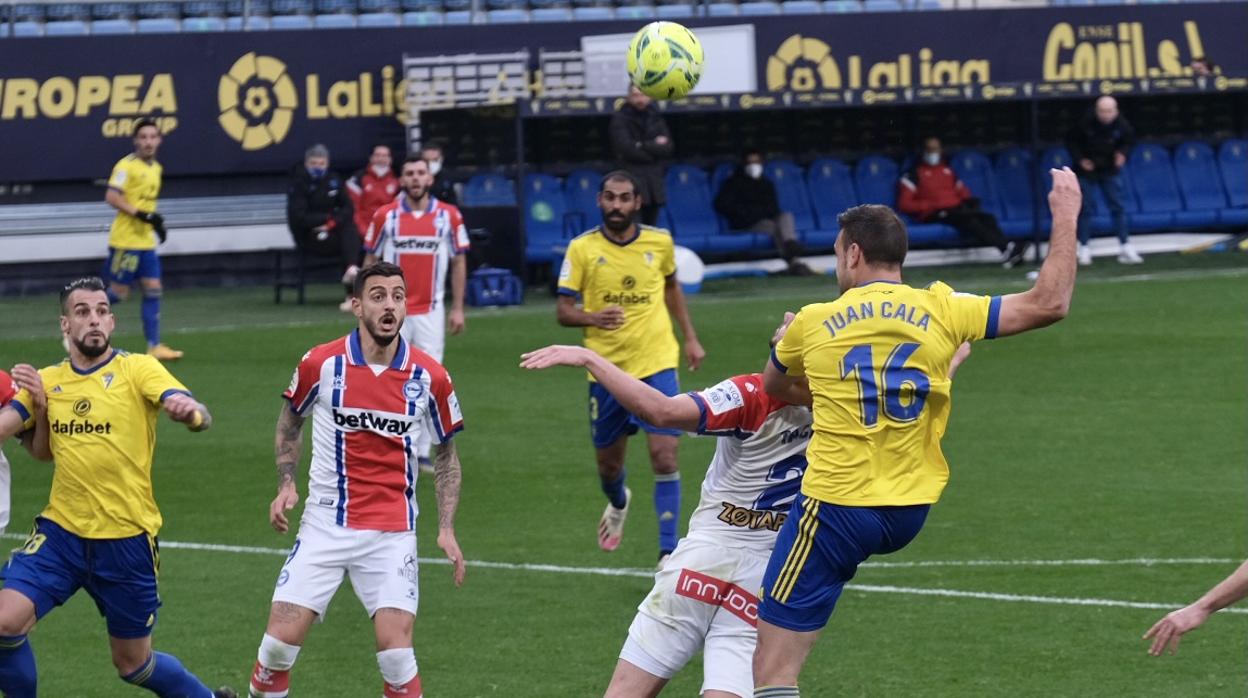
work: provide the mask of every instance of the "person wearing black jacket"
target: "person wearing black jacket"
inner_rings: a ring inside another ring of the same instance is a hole
[[[741,165],[722,184],[714,200],[715,211],[726,218],[732,231],[762,233],[772,237],[781,257],[788,265],[788,272],[797,275],[809,275],[814,272],[797,258],[801,251],[801,246],[797,239],[793,215],[789,212],[781,211],[775,187],[771,181],[763,177],[763,154],[757,150],[749,150],[744,155]]]
[[[1120,244],[1118,261],[1123,264],[1139,264],[1144,261],[1131,244],[1124,205],[1127,194],[1120,172],[1127,159],[1127,153],[1135,139],[1134,129],[1120,113],[1116,99],[1110,96],[1101,96],[1069,134],[1067,147],[1075,164],[1083,195],[1083,203],[1078,222],[1079,264],[1086,266],[1092,264],[1092,256],[1088,245],[1091,235],[1092,196],[1094,188],[1100,188],[1106,200]]]
[[[455,191],[445,172],[444,149],[440,143],[431,142],[424,145],[421,149],[421,156],[428,164],[430,173],[434,176],[433,183],[429,190],[430,194],[439,201],[455,206],[459,205]]]
[[[672,156],[673,146],[670,133],[663,118],[651,103],[651,99],[634,86],[630,86],[627,100],[611,118],[609,129],[610,143],[619,168],[629,172],[637,180],[642,203],[640,218],[642,223],[653,226],[657,222],[659,209],[666,203],[664,176],[664,162]]]
[[[342,282],[346,290],[346,298],[339,308],[347,313],[351,308],[352,285],[358,269],[357,263],[361,247],[360,238],[353,220],[354,212],[344,181],[329,169],[329,150],[323,145],[315,144],[306,151],[303,165],[294,167],[287,200],[287,220],[296,246],[306,254],[324,257],[338,257],[344,270]]]

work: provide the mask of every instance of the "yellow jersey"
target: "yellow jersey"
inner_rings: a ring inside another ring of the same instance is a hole
[[[638,224],[636,235],[628,242],[614,242],[599,228],[583,233],[569,243],[559,277],[559,294],[579,297],[586,312],[595,312],[612,305],[622,306],[626,318],[623,326],[613,330],[585,327],[585,346],[595,351],[633,377],[644,378],[679,365],[679,349],[666,303],[666,281],[675,271],[674,245],[670,233],[661,229]]]
[[[151,212],[156,210],[158,197],[162,183],[162,166],[154,160],[148,162],[131,153],[117,162],[109,179],[108,186],[124,195],[127,201],[142,211]],[[109,247],[132,250],[151,250],[157,247],[156,237],[150,224],[119,211],[110,228]]]
[[[834,301],[804,306],[772,354],[773,365],[789,376],[806,375],[813,398],[814,432],[807,454],[809,464],[801,484],[804,496],[842,506],[899,506],[936,503],[948,480],[948,466],[940,448],[951,406],[951,381],[948,375],[952,357],[963,342],[996,337],[1001,298],[956,293],[939,281],[925,289],[879,280],[848,290]]]
[[[51,449],[55,464],[49,503],[41,514],[74,534],[88,539],[119,539],[144,533],[155,537],[163,521],[154,499],[151,470],[156,438],[156,422],[161,402],[171,394],[190,392],[153,357],[114,350],[110,360],[85,372],[76,368],[68,361],[39,370],[47,394]],[[22,389],[11,403],[33,427],[31,395]]]

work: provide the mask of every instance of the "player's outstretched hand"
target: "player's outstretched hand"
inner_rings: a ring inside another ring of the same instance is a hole
[[[458,335],[464,331],[466,324],[465,315],[463,310],[452,309],[448,315],[448,330],[451,335]]]
[[[1049,206],[1054,219],[1060,218],[1077,219],[1082,203],[1082,196],[1077,176],[1068,166],[1060,169],[1050,169],[1053,185],[1048,197]]]
[[[193,423],[200,404],[190,396],[180,393],[175,393],[164,399],[163,407],[172,419],[177,422],[189,424]]]
[[[1182,635],[1187,632],[1201,625],[1209,616],[1209,612],[1200,606],[1193,604],[1168,614],[1152,626],[1143,636],[1144,640],[1152,639],[1153,641],[1148,651],[1151,656],[1159,656],[1167,650],[1173,655],[1177,650]]]
[[[690,371],[697,371],[706,356],[706,352],[700,343],[697,338],[686,339],[684,347]]]
[[[18,364],[11,370],[11,377],[18,388],[27,390],[30,394],[36,410],[41,411],[46,410],[46,395],[41,377],[38,372],[31,364]]]
[[[286,514],[299,502],[299,494],[294,484],[287,484],[281,488],[270,506],[269,520],[272,526],[279,533],[286,533],[290,527]]]
[[[589,356],[588,351],[584,347],[565,345],[552,345],[522,354],[520,367],[532,370],[538,370],[556,366],[585,366]]]
[[[437,540],[437,544],[445,553],[453,568],[453,580],[457,587],[463,584],[466,571],[466,567],[463,555],[455,536],[454,530],[449,528],[440,528]]]
[[[625,319],[625,310],[620,306],[616,305],[612,305],[592,314],[595,326],[608,330],[613,330],[623,326]]]

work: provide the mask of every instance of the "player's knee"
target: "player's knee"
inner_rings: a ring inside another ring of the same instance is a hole
[[[414,617],[411,613],[399,609],[387,608],[378,609],[374,617],[377,645],[379,652],[392,649],[411,648]]]
[[[377,653],[377,661],[381,675],[386,683],[395,686],[404,686],[413,680],[418,674],[418,668],[413,648],[409,647],[397,648],[384,650]]]
[[[118,302],[126,300],[130,293],[130,287],[125,285],[117,284],[112,284],[109,289],[110,302]]]
[[[662,446],[651,449],[650,453],[653,472],[656,474],[673,474],[677,472],[679,467],[677,453],[677,448],[674,446]]]
[[[120,677],[124,679],[131,676],[145,665],[151,656],[151,650],[147,648],[138,649],[127,647],[113,647],[112,662]]]
[[[257,658],[259,663],[266,668],[273,671],[289,671],[295,662],[300,651],[300,646],[286,643],[267,633],[263,637],[260,645]]]
[[[13,637],[27,634],[33,627],[36,621],[34,604],[23,595],[11,590],[1,590],[0,595],[0,636]]]

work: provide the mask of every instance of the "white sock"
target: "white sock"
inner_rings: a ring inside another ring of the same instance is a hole
[[[289,671],[295,662],[301,648],[294,645],[290,645],[279,640],[266,633],[263,637],[258,653],[258,662],[267,669],[275,671]]]
[[[418,668],[413,648],[408,647],[391,649],[378,652],[376,656],[381,675],[386,683],[395,686],[404,686],[417,676]]]

